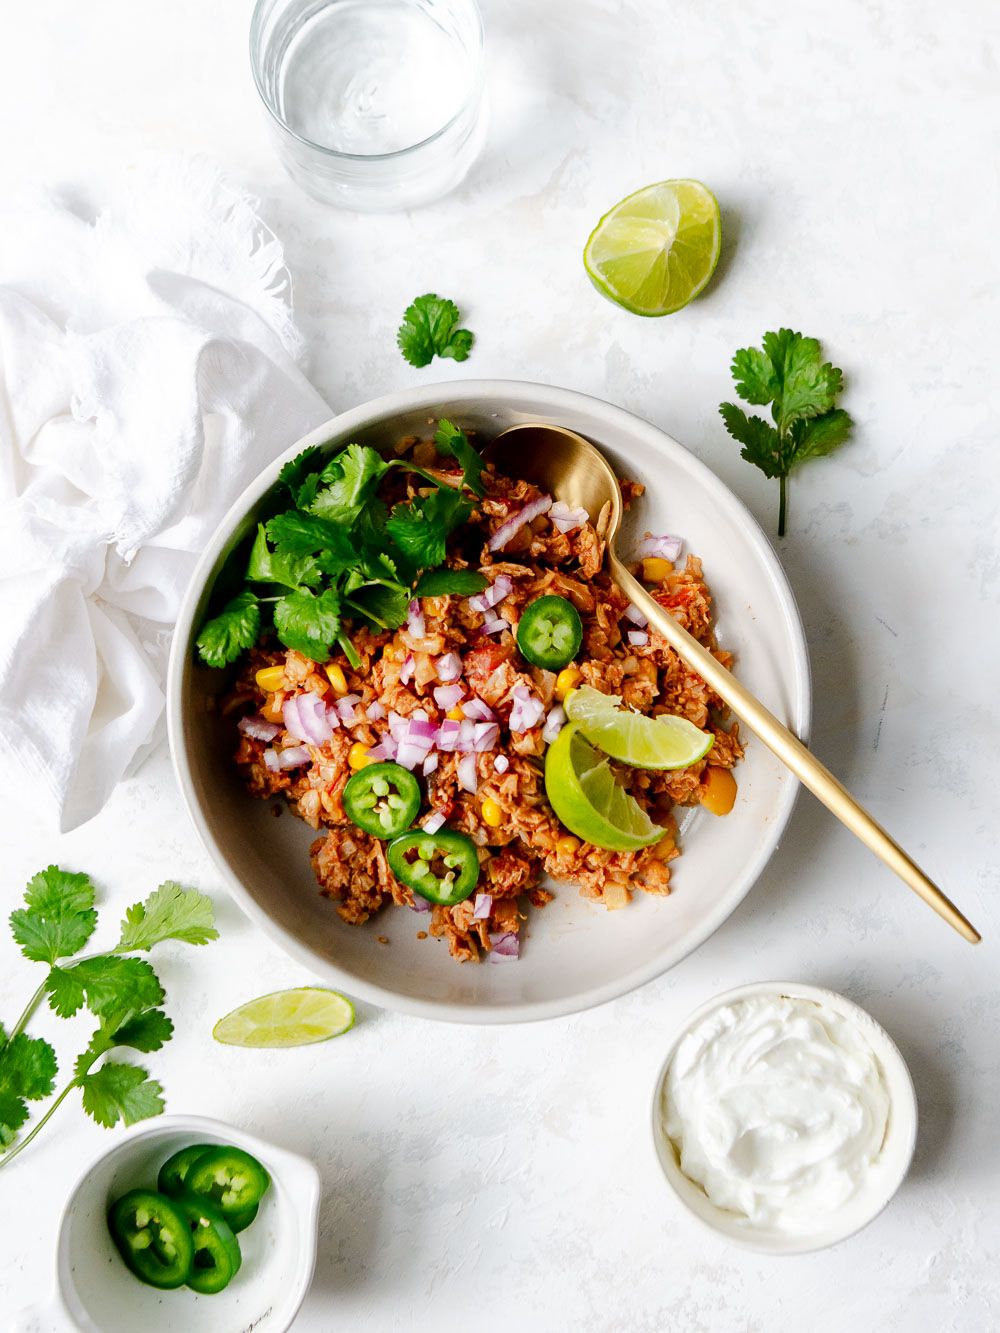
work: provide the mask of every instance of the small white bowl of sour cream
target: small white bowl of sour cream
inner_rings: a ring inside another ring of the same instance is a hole
[[[673,1038],[655,1084],[652,1111],[653,1138],[660,1165],[676,1198],[694,1218],[734,1245],[774,1255],[803,1253],[831,1246],[859,1231],[880,1213],[902,1183],[914,1153],[917,1124],[916,1096],[908,1068],[891,1038],[863,1009],[836,992],[799,983],[761,981],[720,994],[690,1014]]]

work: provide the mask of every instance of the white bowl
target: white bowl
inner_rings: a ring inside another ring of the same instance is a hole
[[[704,465],[662,431],[623,410],[575,392],[518,382],[474,381],[431,385],[395,394],[341,415],[306,437],[264,471],[233,505],[203,554],[183,605],[175,633],[168,680],[168,721],[175,768],[190,814],[239,905],[273,938],[326,982],[382,1006],[428,1017],[474,1022],[519,1021],[565,1014],[608,1000],[651,980],[699,946],[738,906],[774,851],[793,806],[798,783],[764,745],[751,739],[737,774],[739,793],[734,812],[721,820],[702,810],[680,811],[683,856],[674,864],[673,895],[659,899],[639,893],[627,908],[613,913],[582,899],[573,886],[558,886],[556,902],[531,914],[526,942],[517,963],[462,965],[449,958],[443,941],[416,940],[422,921],[405,909],[386,910],[364,928],[346,925],[318,891],[307,857],[314,832],[293,816],[274,819],[269,804],[248,797],[232,762],[233,728],[208,708],[225,677],[197,664],[193,646],[216,577],[233,548],[252,532],[283,462],[309,444],[340,446],[353,440],[386,448],[406,434],[428,433],[428,418],[446,416],[485,440],[514,423],[546,421],[571,427],[599,444],[621,476],[646,482],[648,493],[632,509],[617,548],[624,557],[647,531],[682,535],[688,551],[700,555],[715,602],[718,642],[735,653],[735,671],[777,716],[805,739],[810,719],[810,673],[801,622],[787,581],[768,541],[746,509]]]
[[[22,1312],[11,1333],[137,1333],[243,1333],[259,1324],[270,1333],[282,1333],[289,1328],[307,1293],[315,1266],[320,1188],[320,1176],[312,1162],[219,1121],[195,1116],[165,1115],[127,1130],[81,1177],[67,1201],[60,1224],[57,1249],[55,1294],[47,1307]],[[240,1271],[224,1291],[207,1297],[185,1288],[163,1291],[140,1282],[124,1264],[109,1234],[106,1217],[110,1203],[132,1188],[155,1188],[159,1166],[178,1149],[200,1142],[233,1144],[256,1156],[269,1172],[272,1181],[253,1224],[238,1235],[243,1259]]]
[[[673,1037],[655,1084],[652,1109],[653,1142],[662,1171],[675,1196],[690,1215],[719,1236],[740,1247],[773,1255],[801,1254],[831,1246],[858,1232],[882,1211],[899,1188],[908,1171],[916,1143],[917,1107],[913,1081],[898,1048],[882,1027],[862,1008],[836,992],[806,984],[770,981],[747,984],[716,996],[689,1015]],[[713,1204],[702,1188],[681,1171],[676,1149],[663,1128],[662,1107],[663,1086],[671,1063],[682,1039],[695,1027],[721,1007],[756,996],[780,996],[810,1000],[835,1011],[859,1029],[872,1047],[885,1078],[890,1100],[889,1117],[878,1170],[871,1178],[868,1186],[814,1230],[801,1234],[782,1234],[755,1229],[746,1218]]]

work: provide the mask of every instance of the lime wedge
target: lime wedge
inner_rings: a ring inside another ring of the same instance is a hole
[[[221,1043],[244,1047],[265,1048],[286,1048],[321,1042],[340,1035],[352,1027],[355,1019],[354,1007],[347,998],[335,992],[317,987],[304,987],[272,993],[247,1002],[220,1019],[213,1029],[213,1037]]]
[[[618,305],[642,316],[660,316],[680,310],[703,289],[716,267],[720,249],[720,215],[716,199],[702,183],[692,180],[671,180],[648,186],[625,198],[600,219],[584,249],[584,265],[596,287]]]
[[[585,685],[566,696],[565,707],[568,718],[577,724],[587,740],[613,758],[632,766],[648,769],[677,769],[687,767],[706,755],[713,744],[714,737],[684,718],[668,715],[649,717],[622,707],[621,697],[605,695]]]
[[[546,752],[545,775],[546,793],[556,815],[569,830],[585,841],[607,850],[632,851],[659,841],[667,832],[664,828],[653,823],[643,809],[615,780],[607,759],[586,740],[574,723],[567,723]]]

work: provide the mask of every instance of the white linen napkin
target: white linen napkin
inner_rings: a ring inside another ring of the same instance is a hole
[[[65,832],[96,814],[122,776],[134,770],[162,736],[163,678],[171,626],[197,556],[228,505],[269,460],[332,414],[295,363],[301,345],[289,308],[290,284],[279,242],[257,218],[252,205],[203,160],[186,158],[135,169],[96,206],[84,198],[50,197],[0,214],[0,726],[6,754],[0,769],[0,796]]]

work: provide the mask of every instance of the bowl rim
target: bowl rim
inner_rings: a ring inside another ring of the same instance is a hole
[[[791,696],[789,725],[807,744],[812,714],[811,674],[804,628],[788,579],[766,534],[740,499],[704,463],[665,431],[634,413],[585,393],[532,381],[483,379],[435,382],[386,394],[332,417],[292,444],[257,475],[230,506],[205,546],[190,579],[177,618],[168,664],[166,694],[167,726],[172,763],[186,809],[208,853],[239,907],[292,957],[323,980],[380,1007],[422,1018],[478,1024],[538,1021],[584,1011],[646,985],[699,947],[724,923],[748,893],[774,853],[792,812],[801,785],[790,771],[758,849],[731,890],[704,919],[679,951],[675,948],[609,982],[567,998],[496,1004],[428,1000],[403,995],[353,974],[324,958],[273,920],[232,871],[195,798],[182,721],[184,680],[188,664],[187,648],[202,591],[232,533],[247,511],[274,485],[282,465],[304,449],[408,413],[433,410],[443,405],[493,403],[525,412],[524,400],[531,400],[532,409],[569,414],[585,412],[603,420],[611,430],[643,437],[667,456],[676,455],[695,476],[707,495],[740,526],[770,580],[791,638],[790,676]]]
[[[217,1119],[194,1114],[175,1113],[158,1116],[129,1127],[101,1152],[95,1155],[77,1177],[68,1194],[60,1216],[56,1254],[56,1298],[79,1329],[100,1332],[78,1297],[69,1258],[70,1223],[80,1192],[95,1169],[112,1157],[126,1153],[137,1143],[145,1139],[190,1132],[195,1138],[215,1138],[252,1152],[269,1166],[270,1174],[284,1182],[302,1224],[302,1234],[294,1279],[297,1292],[286,1328],[294,1321],[310,1289],[317,1259],[319,1209],[321,1197],[321,1176],[314,1162],[300,1154],[274,1144],[236,1126]],[[296,1179],[289,1185],[292,1174]]]
[[[666,1055],[655,1078],[651,1103],[651,1130],[654,1153],[673,1198],[685,1214],[719,1239],[743,1249],[774,1256],[805,1254],[831,1247],[857,1234],[884,1211],[902,1184],[910,1168],[916,1145],[918,1110],[915,1088],[908,1066],[892,1037],[865,1008],[835,990],[801,982],[767,980],[747,983],[718,994],[691,1011],[671,1032]],[[758,1231],[731,1221],[733,1215],[711,1203],[700,1187],[683,1175],[674,1150],[663,1129],[660,1109],[663,1086],[671,1063],[683,1038],[707,1017],[725,1005],[763,994],[809,1000],[834,1010],[855,1023],[871,1045],[885,1075],[890,1097],[890,1134],[902,1143],[898,1167],[873,1194],[871,1208],[858,1219],[853,1213],[836,1225],[837,1211],[825,1228],[800,1236]]]

